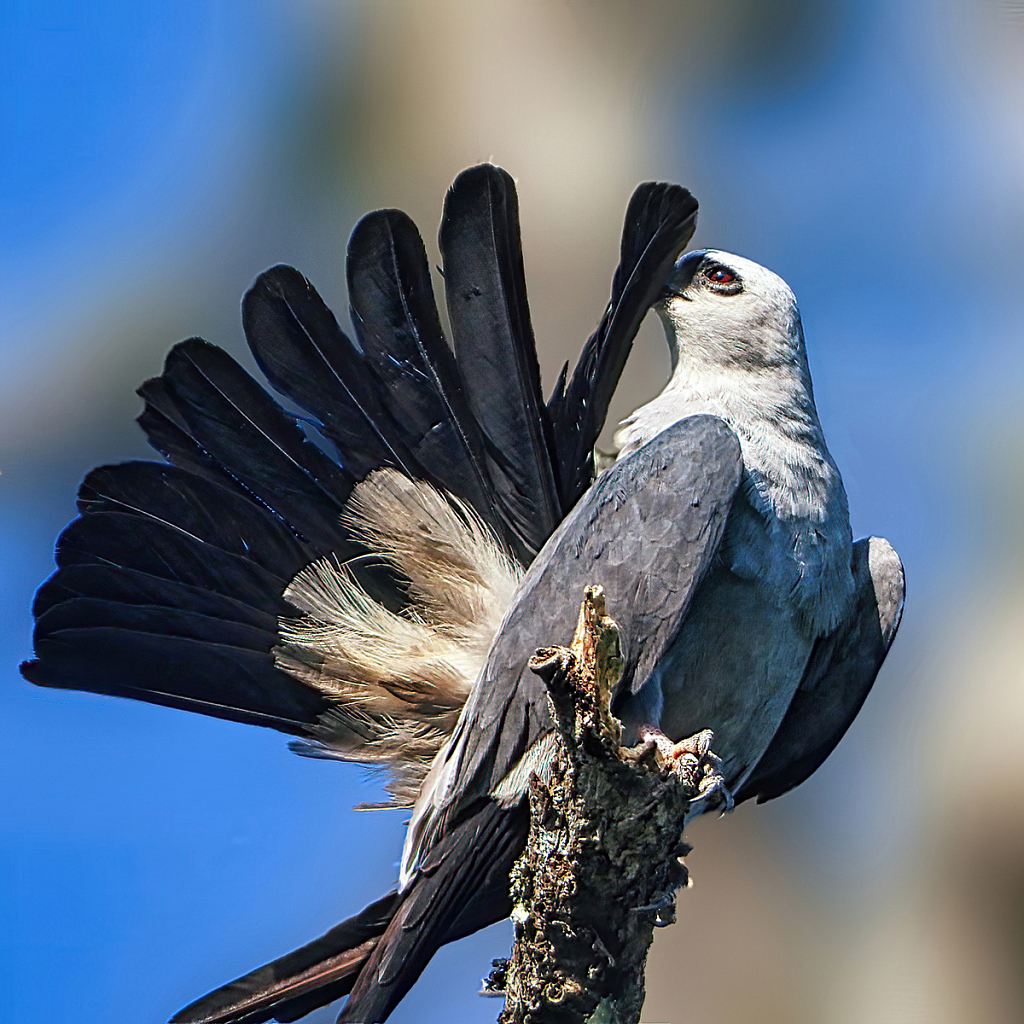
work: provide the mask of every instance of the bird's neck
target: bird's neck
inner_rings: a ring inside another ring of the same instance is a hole
[[[621,456],[637,449],[676,421],[695,414],[710,414],[720,417],[736,432],[742,447],[744,465],[764,499],[783,517],[811,513],[790,498],[796,477],[808,480],[839,478],[825,443],[805,364],[754,368],[704,359],[699,355],[678,359],[664,391],[625,420],[616,436]]]

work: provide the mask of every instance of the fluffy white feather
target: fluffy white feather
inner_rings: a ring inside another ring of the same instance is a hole
[[[435,754],[453,729],[518,582],[521,570],[470,507],[424,482],[414,481],[393,470],[383,469],[358,484],[342,516],[346,525],[367,547],[409,579],[411,604],[398,615],[367,596],[346,566],[328,557],[306,566],[292,581],[284,594],[304,615],[280,620],[281,645],[275,650],[277,666],[332,698],[332,710],[322,717],[311,741],[294,743],[292,748],[306,755],[360,762],[390,772],[391,806],[411,806]]]

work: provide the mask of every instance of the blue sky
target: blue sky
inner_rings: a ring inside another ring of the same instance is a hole
[[[308,939],[392,884],[401,841],[401,816],[348,813],[372,792],[358,771],[295,758],[276,734],[89,695],[37,690],[19,680],[16,665],[30,653],[31,593],[51,571],[53,539],[71,517],[76,483],[92,464],[146,455],[133,426],[135,388],[179,337],[199,332],[238,350],[237,302],[262,267],[287,259],[309,273],[340,265],[345,235],[361,211],[358,188],[333,197],[309,185],[310,167],[297,155],[323,76],[345,77],[363,52],[366,4],[270,3],[9,2],[0,25],[0,280],[0,573],[1,726],[0,899],[3,1021],[123,1024],[160,1020],[207,989]],[[929,696],[919,668],[959,589],[984,587],[991,519],[986,507],[1000,445],[1019,438],[1024,204],[1006,114],[985,99],[1001,72],[990,24],[955,5],[901,2],[840,6],[803,41],[800,24],[767,52],[734,34],[648,83],[667,139],[658,176],[685,181],[702,201],[699,243],[741,252],[781,272],[800,297],[820,412],[850,494],[855,532],[889,536],[907,563],[911,594],[904,634],[863,720],[812,784],[781,803],[771,820],[826,888],[856,892],[874,867],[894,862],[912,820],[913,783],[881,800],[872,758],[897,730],[912,727]],[[498,1005],[475,998],[472,985],[507,940],[486,932],[442,953],[395,1021],[493,1020]]]

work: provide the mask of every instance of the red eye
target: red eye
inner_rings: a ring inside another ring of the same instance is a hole
[[[727,284],[732,283],[735,279],[735,275],[729,270],[723,267],[719,267],[710,272],[709,277],[710,280],[720,284]]]

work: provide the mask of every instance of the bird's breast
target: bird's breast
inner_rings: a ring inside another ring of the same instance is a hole
[[[760,583],[738,577],[723,565],[712,570],[699,588],[677,637],[640,693],[619,711],[628,729],[636,730],[645,725],[656,725],[675,742],[710,727],[715,733],[714,751],[723,760],[725,781],[732,788],[739,786],[761,757],[779,726],[806,667],[812,644],[796,617],[785,605],[767,598]],[[661,720],[650,722],[653,713]]]

